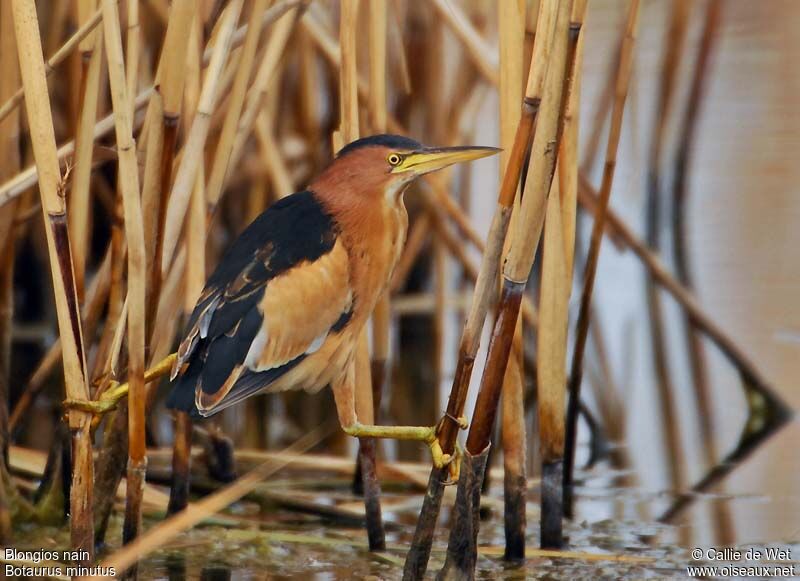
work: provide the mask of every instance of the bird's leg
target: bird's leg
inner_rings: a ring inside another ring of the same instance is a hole
[[[63,402],[64,407],[82,410],[93,414],[96,416],[100,416],[116,408],[118,402],[128,395],[129,387],[127,382],[122,384],[112,381],[108,389],[105,390],[97,400],[78,400],[66,398]],[[175,360],[176,356],[173,352],[145,372],[145,383],[148,383],[160,377],[169,373]]]
[[[361,424],[357,421],[348,425],[342,424],[343,431],[352,437],[360,437],[420,441],[427,444],[431,452],[434,466],[440,468],[449,464],[453,459],[452,455],[443,452],[436,434],[438,426],[399,426],[369,425]]]
[[[443,452],[437,436],[438,426],[397,426],[367,425],[359,423],[355,410],[353,374],[348,371],[340,380],[332,382],[331,386],[333,391],[340,423],[344,432],[353,437],[360,437],[420,441],[426,443],[430,449],[434,466],[440,468],[452,463],[452,456]]]

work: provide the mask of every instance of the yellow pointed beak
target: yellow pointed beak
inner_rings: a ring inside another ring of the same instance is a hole
[[[475,146],[459,146],[443,148],[428,148],[404,154],[400,163],[393,168],[392,173],[397,173],[409,171],[413,171],[416,175],[420,175],[439,170],[454,164],[470,161],[497,154],[502,150],[493,147]]]

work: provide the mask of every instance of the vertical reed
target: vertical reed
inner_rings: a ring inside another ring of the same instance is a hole
[[[89,240],[90,224],[90,186],[93,145],[92,135],[96,121],[100,84],[103,52],[102,43],[102,32],[98,31],[90,34],[80,42],[81,74],[79,94],[79,114],[75,139],[75,164],[69,201],[69,222],[70,238],[73,244],[73,256],[77,289],[79,300],[83,302],[84,279]],[[81,24],[87,21],[96,8],[96,0],[80,0],[78,4],[78,16]]]
[[[340,121],[340,133],[343,145],[349,143],[359,138],[357,48],[359,7],[359,0],[343,0],[340,9],[340,29],[341,65],[339,79]],[[385,549],[385,540],[379,500],[380,488],[377,478],[375,461],[376,448],[374,440],[363,438],[359,439],[359,461],[361,466],[365,504],[367,511],[367,527],[370,549],[374,551]],[[362,423],[374,423],[373,392],[369,355],[367,330],[363,329],[355,357],[356,375],[355,396],[357,416]]]
[[[505,559],[513,561],[523,560],[525,555],[526,503],[526,434],[524,402],[524,375],[522,351],[522,319],[519,318],[515,331],[513,352],[503,381],[502,412],[502,439],[504,470],[504,519],[506,544]],[[500,59],[499,80],[500,106],[500,146],[503,150],[500,155],[500,176],[504,175],[521,115],[520,100],[523,93],[523,66],[524,32],[526,9],[525,2],[517,0],[513,2],[498,2],[498,16]],[[519,216],[519,198],[516,196],[514,206],[516,219],[512,218],[511,234],[506,241],[506,253]]]
[[[605,217],[612,187],[625,103],[629,87],[638,25],[639,0],[632,0],[628,12],[625,35],[621,50],[615,86],[615,95],[612,113],[611,126],[608,137],[601,189],[601,195],[597,213],[594,220],[587,260],[584,268],[583,285],[568,385],[569,398],[567,414],[567,420],[565,454],[566,460],[563,483],[564,513],[570,518],[573,514],[573,492],[572,488],[575,454],[575,448],[580,391],[583,369],[583,359],[588,332],[591,299],[605,224]]]
[[[123,531],[123,541],[128,543],[138,535],[141,524],[141,506],[146,466],[145,437],[145,297],[146,273],[144,237],[140,196],[138,164],[136,157],[136,146],[133,136],[133,109],[129,94],[131,80],[136,77],[126,73],[117,5],[116,0],[102,0],[104,32],[114,114],[119,167],[119,181],[124,211],[126,240],[128,248],[128,326],[128,381],[130,385],[128,407],[128,457],[125,520]],[[138,60],[129,56],[129,66]]]
[[[10,504],[15,494],[14,488],[7,471],[8,450],[11,431],[9,416],[9,405],[11,378],[11,349],[14,302],[13,276],[15,259],[15,243],[14,220],[17,213],[18,200],[0,207],[0,543],[11,544],[12,528]],[[0,101],[5,102],[20,83],[19,68],[10,2],[0,3]],[[0,121],[0,180],[8,179],[18,172],[21,164],[19,148],[20,118],[18,111],[14,111],[11,115]]]
[[[571,278],[570,269],[573,262],[576,188],[560,192],[560,177],[552,182],[546,210],[545,229],[540,291],[540,321],[537,340],[537,385],[538,421],[542,467],[540,542],[542,547],[560,547],[562,543],[562,521],[564,514],[562,487],[565,432],[564,410],[565,406],[567,336],[569,317],[568,305],[571,292]],[[575,123],[569,124],[570,105],[573,101],[572,90],[581,72],[576,66],[586,5],[585,1],[575,0],[569,19],[566,72],[561,98],[563,118],[557,132],[561,137],[559,154],[569,147],[574,149],[576,138],[569,139],[569,135],[576,130]],[[559,157],[556,169],[577,176],[576,155]]]
[[[472,302],[459,345],[458,360],[445,414],[438,435],[443,452],[453,454],[459,427],[456,419],[464,413],[472,371],[486,316],[494,295],[504,244],[512,213],[512,208],[526,156],[529,140],[538,116],[551,47],[551,38],[557,3],[550,0],[542,0],[537,22],[537,39],[531,60],[527,86],[513,145],[506,167],[475,287]],[[423,578],[427,567],[447,476],[446,469],[432,469],[412,543],[404,567],[404,581]],[[472,528],[469,522],[465,528]]]
[[[40,195],[48,247],[62,347],[66,395],[77,400],[89,400],[85,357],[64,200],[64,191],[58,159],[35,3],[31,0],[14,0],[12,5],[20,68],[34,155],[39,175]],[[94,554],[93,539],[93,526],[91,510],[93,479],[93,465],[90,426],[92,416],[82,411],[71,408],[68,421],[72,436],[73,465],[72,484],[70,496],[72,548],[84,550],[89,562]]]
[[[157,71],[157,85],[147,110],[155,121],[148,127],[142,195],[143,214],[145,227],[145,246],[147,270],[147,291],[146,324],[148,347],[152,336],[162,280],[162,253],[167,204],[170,190],[177,135],[179,125],[188,47],[194,17],[194,3],[189,0],[176,0],[172,6]]]

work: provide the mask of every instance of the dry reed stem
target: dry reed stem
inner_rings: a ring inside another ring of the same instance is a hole
[[[179,0],[174,2],[169,18],[157,74],[158,80],[148,108],[148,116],[156,121],[148,127],[142,199],[145,228],[145,244],[147,271],[147,292],[146,325],[148,344],[153,336],[154,320],[159,299],[162,279],[161,256],[166,211],[169,195],[183,92],[189,39],[192,35],[192,24],[194,20],[194,3],[189,0]]]
[[[163,546],[176,536],[198,524],[207,518],[221,511],[247,494],[267,478],[289,464],[291,460],[267,460],[230,484],[153,527],[134,541],[115,552],[101,563],[101,567],[114,567],[118,574],[124,571],[149,554]],[[290,453],[301,453],[310,449],[321,441],[331,429],[323,427],[306,434],[283,451]],[[101,577],[83,577],[79,579],[101,579]]]
[[[431,225],[431,218],[429,213],[425,212],[420,215],[412,225],[408,234],[405,246],[394,272],[388,291],[392,294],[397,294],[405,284],[410,273],[411,269],[414,265],[429,237]]]
[[[22,427],[21,420],[27,416],[28,411],[48,379],[53,370],[61,360],[61,340],[57,339],[40,361],[38,366],[28,380],[24,390],[18,399],[13,409],[9,422],[9,430],[13,436]],[[109,248],[104,258],[88,289],[82,312],[83,327],[86,337],[92,336],[106,303],[110,288],[111,254]]]
[[[369,98],[367,104],[370,116],[373,133],[385,133],[387,123],[386,59],[387,35],[387,0],[370,0],[368,9],[369,23]],[[373,351],[372,363],[373,373],[372,381],[373,391],[374,417],[377,421],[385,378],[388,371],[391,308],[388,290],[379,300],[374,310],[372,319]]]
[[[571,518],[573,511],[572,477],[574,469],[575,447],[578,411],[583,364],[583,359],[588,332],[591,299],[605,224],[605,218],[612,187],[625,104],[629,88],[638,24],[639,0],[631,0],[626,23],[626,32],[620,54],[619,68],[617,72],[615,87],[615,95],[603,174],[600,205],[593,226],[587,260],[584,268],[583,285],[569,380],[569,399],[567,417],[567,428],[565,458],[565,469],[563,487],[565,514]]]
[[[342,146],[359,138],[357,49],[359,0],[343,0],[341,4],[339,34],[341,50],[341,63],[339,79],[340,131]],[[380,508],[380,488],[375,467],[376,442],[363,438],[359,442],[359,458],[362,474],[370,550],[377,551],[385,549],[385,537]],[[367,329],[363,328],[360,335],[354,361],[355,369],[355,402],[357,414],[361,422],[369,424],[374,422],[372,382],[369,355]]]
[[[476,67],[493,86],[498,84],[498,73],[496,63],[490,61],[487,55],[494,53],[457,4],[443,0],[432,0],[431,3],[443,19],[466,48],[467,53],[473,61]]]
[[[564,133],[557,168],[559,179],[559,190],[561,198],[562,226],[564,231],[565,259],[565,268],[567,275],[567,287],[571,289],[574,272],[574,261],[577,211],[578,173],[578,130],[579,126],[581,75],[584,38],[583,25],[587,8],[587,0],[576,0],[573,4],[570,26],[574,55],[574,74],[564,118]]]
[[[9,443],[13,430],[9,417],[9,404],[12,357],[12,332],[14,308],[14,284],[15,242],[14,221],[18,211],[17,202],[0,208],[0,494],[0,543],[10,547],[13,535],[11,509],[10,505],[16,495],[14,484],[10,482],[6,461],[8,457]],[[4,101],[20,83],[18,58],[10,2],[0,4],[0,77],[3,81],[0,85],[0,100]],[[20,115],[16,112],[0,121],[0,180],[18,173],[21,162],[19,143],[20,133]]]
[[[75,48],[79,46],[84,39],[95,29],[102,19],[102,13],[99,9],[92,14],[53,55],[49,58],[45,64],[45,75],[49,76],[61,62],[70,55]],[[24,98],[24,91],[22,86],[9,97],[5,100],[0,108],[0,122],[4,119],[13,111],[14,111]]]
[[[20,66],[28,121],[36,165],[41,176],[40,190],[60,334],[62,341],[65,385],[68,396],[84,400],[89,398],[84,347],[66,220],[66,211],[46,79],[46,75],[35,5],[31,0],[15,0],[12,5]],[[91,415],[77,410],[70,410],[69,421],[73,444],[73,469],[70,499],[71,515],[71,537],[73,548],[85,550],[90,560],[94,552],[91,510],[93,467],[90,430]]]
[[[230,167],[235,167],[241,158],[245,144],[250,135],[258,114],[262,107],[267,90],[281,65],[283,53],[299,16],[305,7],[306,3],[298,3],[295,8],[286,11],[282,16],[278,18],[268,40],[258,69],[248,94],[247,100],[240,118],[229,163]],[[219,200],[212,198],[207,199],[212,212]]]
[[[369,76],[369,97],[367,106],[369,113],[372,133],[384,133],[386,129],[387,106],[386,85],[387,0],[371,0],[368,6]],[[390,294],[388,290],[379,298],[372,315],[372,354],[370,374],[371,383],[372,423],[379,423],[380,410],[385,381],[389,372],[389,352],[391,313]],[[374,488],[378,482],[377,473],[374,467],[368,467],[365,472],[363,465],[364,460],[374,459],[379,447],[378,441],[374,440],[367,444],[375,449],[359,455],[358,468],[354,477],[354,490],[363,490],[368,514],[373,513],[368,521],[380,523],[380,502],[370,501],[370,496],[377,501],[379,490]],[[385,539],[382,534],[382,528],[373,527],[375,538],[370,540],[370,545],[385,548]],[[368,491],[367,486],[372,486],[374,490]]]
[[[450,454],[454,448],[459,427],[454,419],[463,414],[474,364],[486,315],[494,296],[503,248],[529,140],[538,113],[544,79],[548,66],[551,36],[555,12],[555,2],[544,0],[537,20],[538,42],[535,46],[531,61],[521,120],[518,125],[498,198],[498,202],[490,227],[480,269],[477,275],[473,299],[460,341],[458,359],[445,417],[439,432],[439,439],[444,451]],[[443,484],[446,474],[444,470],[432,470],[413,540],[404,568],[404,580],[421,578],[425,573],[430,553],[444,489]],[[429,210],[437,227],[437,207],[429,204]]]
[[[36,166],[32,165],[4,183],[0,185],[0,206],[4,205],[37,183],[39,178]],[[283,0],[266,11],[261,22],[262,28],[281,17],[285,13],[291,9],[304,4],[302,0]],[[94,141],[108,134],[114,127],[113,115],[108,115],[97,123],[94,130]],[[135,110],[138,111],[149,103],[154,87],[150,86],[142,90],[136,97],[134,103]],[[62,161],[74,153],[74,141],[69,141],[58,148],[58,159]],[[203,67],[209,66],[214,46],[203,52]],[[243,38],[246,27],[241,27],[234,36],[234,39]],[[232,40],[231,47],[236,46]]]
[[[248,83],[253,65],[260,36],[257,23],[267,6],[267,0],[255,0],[251,9],[250,22],[238,64],[231,92],[209,179],[206,188],[206,196],[211,200],[218,200],[223,189],[226,176],[228,171],[239,121],[245,99]]]
[[[506,547],[504,558],[511,561],[524,560],[526,519],[525,508],[526,474],[526,434],[524,400],[524,373],[522,351],[523,328],[521,317],[515,330],[514,350],[504,377],[502,391],[501,437],[504,469],[504,520]],[[504,175],[508,164],[521,114],[520,100],[523,93],[524,73],[523,69],[524,33],[526,6],[524,1],[498,3],[498,32],[500,47],[500,71],[499,82],[500,104],[500,145],[502,149],[500,161],[500,176]],[[516,195],[510,228],[511,236],[506,238],[505,253],[515,228],[519,212],[519,197]]]
[[[163,276],[171,265],[195,181],[198,167],[202,163],[204,150],[218,93],[218,87],[231,44],[231,39],[242,9],[243,0],[232,0],[226,7],[219,25],[209,65],[206,72],[200,97],[191,128],[184,144],[182,156],[169,197],[163,239],[163,250],[161,258]]]
[[[569,288],[566,260],[558,180],[554,180],[551,193],[548,200],[542,257],[542,267],[539,308],[540,320],[537,339],[537,375],[538,419],[543,480],[547,475],[548,465],[564,462],[564,413],[566,378],[566,367]],[[543,488],[541,498],[541,547],[561,546],[562,531],[561,523],[563,510],[560,482],[553,488]]]
[[[273,124],[267,117],[266,113],[262,110],[257,117],[255,127],[260,156],[271,182],[273,192],[277,198],[281,198],[292,193],[295,189],[289,169],[280,149],[280,144],[275,140]],[[263,203],[258,209],[258,214],[263,210]]]
[[[571,2],[560,2],[557,7],[549,61],[542,91],[541,108],[531,146],[529,170],[525,182],[520,213],[519,228],[515,229],[510,251],[503,270],[503,286],[496,320],[466,447],[468,453],[476,457],[489,448],[503,377],[506,371],[522,297],[538,245],[544,220],[544,212],[553,179],[556,160],[563,129],[563,116],[568,95],[573,60],[569,56],[569,37]],[[560,485],[561,461],[556,456],[543,458],[542,495],[551,501],[554,484]],[[557,511],[558,522],[542,519],[542,546],[560,546],[560,505],[550,515]]]
[[[523,195],[519,223],[526,225],[517,229],[503,270],[504,286],[500,306],[500,313],[496,322],[488,359],[476,405],[476,412],[467,442],[467,449],[474,455],[480,454],[489,443],[497,405],[500,384],[507,365],[508,356],[520,302],[538,244],[544,220],[544,210],[554,170],[560,127],[562,123],[562,96],[567,65],[567,46],[569,27],[569,2],[558,3],[556,11],[556,21],[541,102],[541,112],[538,116],[531,149],[531,160]]]
[[[85,269],[90,235],[90,185],[91,179],[94,127],[96,122],[103,57],[102,32],[98,31],[87,36],[80,44],[81,51],[82,71],[80,94],[80,109],[75,140],[75,164],[69,203],[69,222],[70,238],[73,245],[73,259],[79,300],[83,303]],[[93,11],[97,8],[95,0],[81,1],[78,5]]]
[[[124,60],[118,10],[116,0],[102,0],[104,30],[119,163],[119,182],[124,210],[126,239],[128,250],[128,282],[127,286],[128,322],[127,326],[129,395],[128,408],[128,481],[123,542],[129,542],[138,535],[141,524],[141,503],[146,465],[145,446],[145,300],[146,272],[143,223],[140,199],[139,176],[135,142],[133,138],[133,107],[129,95],[130,76],[126,76],[126,65]],[[129,55],[132,63],[138,62]]]

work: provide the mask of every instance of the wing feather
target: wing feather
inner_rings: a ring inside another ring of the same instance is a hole
[[[349,259],[334,222],[309,191],[282,199],[253,222],[234,243],[210,278],[189,320],[172,373],[175,385],[168,401],[169,406],[203,416],[211,415],[265,388],[322,346],[331,332],[338,333],[352,314],[353,296],[349,283],[350,271]]]

